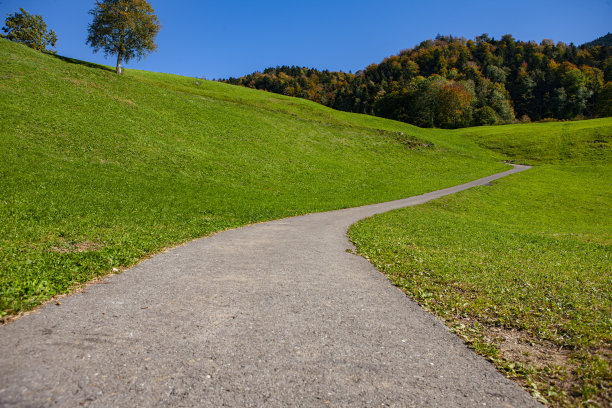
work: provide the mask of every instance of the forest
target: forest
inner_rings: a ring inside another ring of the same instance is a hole
[[[612,116],[612,34],[608,34],[592,42],[578,46],[544,39],[541,43],[518,41],[511,35],[503,35],[499,41],[484,34],[472,40],[450,36],[440,36],[394,55],[355,73],[337,72],[292,66],[270,68],[241,77],[221,80],[228,83],[311,100],[339,110],[376,115],[424,127],[456,128],[470,126],[553,120],[570,120]]]

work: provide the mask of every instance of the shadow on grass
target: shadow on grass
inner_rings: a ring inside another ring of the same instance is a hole
[[[58,55],[54,54],[49,54],[54,57],[66,62],[85,66],[90,68],[94,68],[103,70],[111,72],[115,72],[115,69],[110,68],[110,67],[99,64],[89,62],[75,59]]]

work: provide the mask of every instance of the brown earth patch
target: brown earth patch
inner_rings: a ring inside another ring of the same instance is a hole
[[[81,242],[75,243],[68,243],[65,245],[59,246],[55,246],[50,249],[51,252],[62,253],[70,253],[83,252],[94,251],[98,250],[102,248],[101,244],[86,240]]]
[[[500,328],[493,328],[488,330],[493,334],[497,334],[497,338],[501,339],[499,346],[500,351],[503,357],[509,360],[529,364],[537,368],[554,365],[559,366],[567,366],[570,362],[570,350],[560,347],[549,341],[543,341],[539,340],[535,342],[525,332]]]
[[[498,358],[483,353],[503,372],[512,379],[520,384],[541,402],[548,406],[555,407],[583,406],[590,407],[612,407],[609,389],[610,379],[602,378],[604,392],[597,395],[586,401],[582,401],[580,389],[590,381],[582,377],[580,368],[584,361],[579,357],[585,353],[592,356],[596,356],[612,363],[610,347],[594,347],[586,349],[575,349],[565,348],[551,341],[539,339],[524,331],[487,325],[486,321],[456,316],[450,321],[446,320],[468,344],[472,344],[477,338],[496,348],[499,352]],[[506,372],[505,367],[518,364],[524,367],[531,368],[532,374],[526,376],[522,374],[517,375]],[[537,383],[538,392],[535,392],[533,380]]]
[[[70,82],[77,85],[82,86],[86,86],[87,84],[87,82],[83,80],[72,78],[63,78]]]
[[[135,102],[129,99],[125,99],[117,96],[113,96],[113,100],[114,99],[118,101],[129,105],[136,106]]]

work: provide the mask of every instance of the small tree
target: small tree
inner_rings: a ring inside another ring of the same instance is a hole
[[[89,26],[87,44],[94,48],[94,53],[102,49],[106,55],[117,55],[116,73],[122,74],[122,62],[128,63],[132,59],[140,60],[148,53],[155,51],[157,47],[154,41],[161,27],[160,23],[151,6],[146,0],[100,0],[95,2],[95,7],[89,12],[93,17],[93,21]]]
[[[7,34],[1,36],[9,40],[22,43],[31,48],[41,51],[51,53],[55,53],[55,51],[45,48],[48,46],[55,46],[57,41],[56,33],[52,30],[47,30],[47,26],[41,15],[32,15],[22,8],[20,8],[20,11],[8,16],[5,22],[6,26],[1,29]]]
[[[596,104],[596,115],[600,117],[612,117],[612,82],[607,82],[600,90],[597,95]]]
[[[483,107],[476,109],[473,116],[473,121],[475,125],[492,125],[496,124],[499,120],[495,111],[492,107],[488,106],[483,106]]]

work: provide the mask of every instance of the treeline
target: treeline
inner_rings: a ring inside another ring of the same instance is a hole
[[[412,49],[408,49],[355,73],[334,72],[291,66],[271,68],[239,78],[228,78],[225,82],[311,100],[339,110],[377,115],[410,123],[418,126],[452,128],[477,125],[511,123],[518,121],[537,121],[545,119],[570,119],[612,116],[612,45],[577,46],[545,40],[540,43],[516,41],[510,34],[496,40],[484,34],[471,40],[449,36],[439,36],[434,40],[427,40]]]

